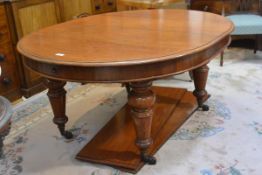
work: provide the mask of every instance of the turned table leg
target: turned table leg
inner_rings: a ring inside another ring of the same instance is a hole
[[[194,95],[197,99],[199,108],[202,108],[203,111],[207,111],[209,110],[209,106],[204,104],[205,101],[209,96],[206,90],[205,90],[208,74],[209,69],[207,65],[202,66],[192,71],[193,75],[194,82],[195,88],[195,90],[193,92]]]
[[[151,128],[153,112],[153,106],[155,102],[155,95],[151,89],[152,83],[150,82],[137,82],[133,83],[129,83],[130,91],[128,95],[128,103],[131,108],[131,115],[134,121],[136,132],[136,144],[140,150],[141,154],[141,159],[146,163],[150,164],[154,164],[156,163],[156,159],[154,157],[147,154],[147,151],[149,147],[152,143],[151,134]]]
[[[66,91],[64,88],[66,82],[55,80],[47,79],[45,82],[46,85],[48,89],[48,93],[47,94],[49,98],[50,103],[53,111],[54,116],[53,121],[58,127],[59,130],[62,136],[63,136],[67,139],[69,139],[73,138],[73,134],[70,132],[65,130],[65,125],[68,120],[68,118],[65,113],[66,103]]]

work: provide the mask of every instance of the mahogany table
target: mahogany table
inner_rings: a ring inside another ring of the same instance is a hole
[[[62,135],[66,138],[72,138],[72,134],[65,130],[65,123],[69,120],[65,113],[66,93],[64,86],[67,81],[98,83],[109,83],[118,82],[126,85],[128,93],[128,102],[77,155],[77,159],[110,165],[127,171],[135,173],[146,163],[155,165],[156,161],[153,155],[188,117],[199,107],[208,111],[208,107],[202,103],[209,97],[205,88],[208,72],[207,63],[215,56],[223,51],[230,41],[230,33],[233,29],[233,24],[222,16],[204,12],[180,10],[140,10],[136,11],[117,12],[92,16],[67,22],[42,29],[25,37],[19,42],[17,47],[19,52],[26,56],[24,62],[29,68],[47,78],[45,83],[48,89],[48,95],[54,114],[54,121]],[[195,88],[193,93],[186,90],[177,88],[151,87],[154,80],[181,73],[186,71],[192,71],[194,80]]]

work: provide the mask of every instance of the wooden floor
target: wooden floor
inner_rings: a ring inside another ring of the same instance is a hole
[[[135,144],[135,130],[131,116],[129,114],[129,108],[126,104],[98,133],[78,154],[76,158],[80,160],[97,163],[108,165],[128,172],[135,173],[139,171],[145,164],[140,160],[139,151]],[[152,137],[154,141],[149,150],[149,154],[153,156],[157,151],[168,139],[186,120],[197,108],[197,103],[193,94],[185,89],[170,88],[162,87],[153,87],[153,91],[156,93],[157,99],[154,108],[154,112],[152,128]]]

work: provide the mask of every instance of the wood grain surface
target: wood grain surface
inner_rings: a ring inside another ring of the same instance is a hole
[[[77,155],[76,158],[80,160],[109,165],[127,172],[136,173],[144,166],[144,162],[140,158],[140,153],[134,142],[136,135],[135,129],[130,112],[130,107],[126,104],[97,134]],[[193,94],[185,89],[160,87],[154,87],[152,88],[157,98],[154,108],[154,114],[152,124],[152,129],[151,136],[154,141],[149,148],[148,153],[153,156],[168,139],[190,116],[197,108],[197,102]]]
[[[223,17],[218,15],[196,11],[178,10],[140,10],[134,11],[117,12],[92,16],[55,25],[41,30],[25,37],[18,43],[18,50],[24,55],[34,60],[47,63],[66,65],[89,66],[108,66],[138,64],[155,62],[172,59],[201,51],[226,37],[233,29],[233,25],[230,21]]]
[[[85,149],[78,154],[78,159],[108,164],[135,172],[146,163],[153,165],[157,160],[152,156],[169,137],[190,115],[197,107],[207,111],[209,107],[202,103],[209,97],[205,88],[208,72],[207,63],[215,56],[223,51],[230,41],[230,34],[233,29],[233,24],[224,17],[210,13],[182,10],[140,10],[134,11],[117,12],[87,17],[48,27],[24,37],[18,44],[18,49],[25,57],[25,64],[31,69],[41,74],[47,78],[48,95],[53,108],[54,116],[54,121],[57,125],[62,136],[69,139],[74,135],[65,129],[65,125],[68,119],[65,113],[65,91],[63,87],[66,81],[87,82],[118,82],[125,83],[130,89],[128,93],[128,106],[129,110],[118,113],[115,118],[90,143],[92,149]],[[184,98],[185,90],[181,91],[163,88],[151,90],[152,80],[184,72],[192,70],[195,86],[195,91]],[[119,124],[120,118],[132,116],[134,126],[128,122],[128,126],[134,130],[122,130]],[[126,136],[128,145],[121,144]],[[113,139],[106,140],[108,133]],[[174,97],[171,101],[166,97]],[[186,107],[183,102],[189,102]],[[176,98],[179,94],[184,97]],[[161,100],[167,104],[161,104]],[[177,101],[182,101],[178,105]]]

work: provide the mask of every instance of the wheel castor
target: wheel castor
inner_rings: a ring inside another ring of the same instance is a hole
[[[155,157],[149,155],[143,154],[141,156],[142,161],[146,163],[147,164],[151,165],[155,165],[157,161]]]
[[[202,107],[201,107],[203,111],[209,111],[209,106],[207,105],[202,105]]]
[[[72,139],[73,138],[73,134],[69,131],[63,131],[65,132],[61,135],[64,136],[65,139]]]

